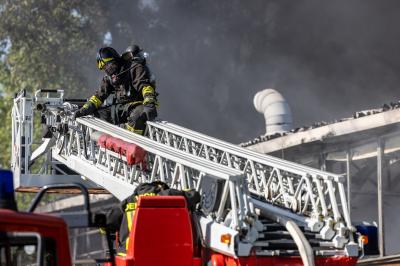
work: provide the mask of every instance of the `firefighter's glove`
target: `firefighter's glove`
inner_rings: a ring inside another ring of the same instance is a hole
[[[94,105],[90,103],[86,103],[83,107],[78,110],[73,114],[72,119],[75,120],[77,118],[84,116],[93,114],[96,110],[97,109]]]
[[[105,235],[106,235],[106,228],[104,227],[100,227],[99,230],[100,234]]]

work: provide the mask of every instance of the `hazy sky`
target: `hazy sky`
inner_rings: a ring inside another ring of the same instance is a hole
[[[400,63],[400,1],[306,1],[264,0],[244,1],[234,0],[216,1],[208,0],[200,1],[178,0],[165,1],[155,0],[129,1],[115,9],[115,17],[124,18],[125,23],[110,23],[112,44],[120,51],[132,42],[140,43],[150,54],[150,66],[156,74],[161,103],[160,118],[236,143],[246,141],[264,133],[265,128],[263,116],[255,111],[252,100],[257,91],[267,88],[273,88],[281,92],[287,99],[292,109],[295,126],[307,125],[317,121],[328,121],[350,116],[358,110],[380,107],[383,103],[398,100],[398,91]],[[128,30],[129,34],[120,34],[121,29]],[[97,77],[92,85],[96,87]]]

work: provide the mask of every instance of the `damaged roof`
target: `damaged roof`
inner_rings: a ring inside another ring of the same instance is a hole
[[[268,153],[298,145],[317,141],[321,142],[333,137],[343,136],[357,132],[365,131],[398,123],[400,122],[400,102],[393,102],[389,104],[384,104],[381,108],[361,111],[354,113],[352,117],[342,119],[331,122],[317,122],[310,126],[299,127],[283,133],[278,133],[270,135],[266,134],[249,141],[239,144],[240,146],[249,148],[249,149],[264,153]]]

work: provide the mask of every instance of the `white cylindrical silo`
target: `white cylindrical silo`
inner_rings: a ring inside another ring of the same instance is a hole
[[[277,133],[283,133],[291,130],[293,122],[292,119],[292,114],[289,106],[287,102],[283,96],[277,91],[273,89],[266,89],[257,93],[254,97],[253,102],[256,109],[260,113],[264,114],[266,125],[266,134],[271,135]]]

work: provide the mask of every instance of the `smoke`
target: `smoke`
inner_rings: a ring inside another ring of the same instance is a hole
[[[172,0],[168,1],[154,0],[124,1],[116,1],[108,30],[112,36],[112,46],[121,52],[132,43],[137,43],[150,53],[150,65],[157,78],[157,87],[161,102],[160,118],[235,143],[244,142],[264,133],[265,127],[263,116],[255,111],[251,100],[257,91],[267,88],[274,88],[284,95],[291,107],[295,127],[321,121],[329,121],[351,116],[356,111],[379,107],[385,102],[398,101],[398,89],[400,82],[400,30],[399,1],[370,1],[366,0],[334,1],[307,0],[303,1],[281,0],[257,0],[249,1],[231,0],[211,1]],[[353,186],[354,193],[352,215],[355,220],[376,220],[376,184],[367,184],[369,187]],[[386,212],[386,227],[388,252],[398,251],[394,242],[398,237],[395,228],[399,219],[396,211]],[[394,193],[385,197],[385,209],[391,209],[399,205]],[[93,89],[97,86],[100,76],[92,79]]]
[[[285,1],[257,0],[249,2],[236,0],[214,1],[209,0],[201,1],[176,0],[172,1],[141,0],[137,2],[121,1],[115,9],[109,30],[112,35],[112,45],[121,51],[133,42],[138,43],[150,53],[150,66],[156,75],[161,104],[160,118],[236,143],[248,140],[263,133],[265,128],[263,116],[257,113],[252,104],[252,98],[257,91],[267,88],[277,89],[286,97],[293,111],[295,126],[350,116],[354,111],[376,107],[387,101],[397,101],[397,87],[400,82],[398,72],[400,65],[400,37],[399,18],[397,12],[400,3],[396,1]]]

